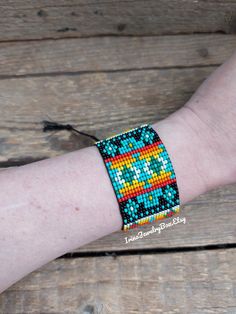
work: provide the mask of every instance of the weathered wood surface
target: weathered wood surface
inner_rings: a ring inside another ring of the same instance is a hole
[[[234,264],[236,257],[236,248],[226,250],[211,250],[188,252],[179,252],[175,253],[109,257],[97,257],[70,259],[58,259],[31,274],[13,286],[0,296],[0,313],[43,313],[48,314],[81,313],[85,314],[92,313],[123,313],[127,314],[144,313],[160,313],[171,314],[176,313],[211,314],[236,313],[236,274]]]
[[[219,65],[229,57],[236,49],[236,35],[210,34],[197,34],[195,35],[161,36],[137,37],[114,37],[84,38],[37,41],[13,42],[0,43],[0,78],[5,78],[13,76],[42,75],[62,74],[66,72],[73,73],[122,70],[176,67],[204,66]]]
[[[82,130],[103,138],[130,126],[162,119],[182,106],[191,96],[204,79],[220,64],[230,56],[236,47],[236,0],[179,1],[175,0],[119,1],[56,0],[42,1],[3,0],[0,4],[0,167],[12,166],[58,155],[93,144],[86,138],[80,138],[65,131],[53,135],[42,133],[41,120],[49,117],[61,122],[70,122]],[[179,217],[186,219],[186,224],[181,223],[127,244],[123,233],[115,233],[80,248],[73,253],[79,258],[60,258],[31,274],[0,295],[0,313],[6,314],[21,313],[120,313],[182,313],[207,314],[236,313],[236,276],[235,265],[236,249],[229,249],[236,244],[236,184],[220,188],[197,198],[183,207]],[[151,230],[151,225],[142,228],[143,232]],[[112,252],[113,256],[95,256]],[[184,252],[199,247],[204,250]],[[218,245],[228,248],[215,250]],[[138,234],[134,229],[129,236]],[[162,222],[171,222],[172,218]]]
[[[72,0],[64,1],[65,0],[36,1],[24,0],[13,1],[3,0],[0,5],[1,16],[0,25],[1,28],[0,39],[5,41],[14,40],[74,37],[82,37],[108,35],[158,35],[169,34],[211,32],[236,33],[236,1],[228,0],[222,0],[214,1],[210,0],[202,1],[189,0],[185,1],[174,0],[168,1],[164,0],[126,1],[116,1],[112,0],[102,1]]]
[[[131,126],[135,126],[143,122],[160,120],[183,105],[190,97],[203,80],[213,71],[215,67],[196,67],[198,68],[151,70],[125,71],[110,73],[98,73],[78,75],[66,75],[47,77],[19,78],[0,80],[0,104],[1,108],[0,123],[0,163],[2,167],[16,159],[25,161],[55,156],[70,151],[92,144],[90,139],[84,138],[73,135],[66,131],[60,132],[53,136],[49,133],[43,133],[41,121],[49,115],[53,120],[75,124],[81,130],[95,134],[99,138],[104,138],[109,135]]]

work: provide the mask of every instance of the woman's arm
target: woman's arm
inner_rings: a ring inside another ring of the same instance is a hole
[[[94,146],[57,157],[6,170],[0,172],[0,259],[1,263],[0,278],[0,292],[7,288],[27,274],[59,256],[106,235],[121,229],[122,221],[116,197],[102,159],[96,147]],[[206,81],[185,106],[167,118],[152,125],[156,129],[167,149],[174,167],[180,194],[180,205],[184,204],[197,196],[221,185],[236,182],[236,94],[235,90],[236,74],[236,56],[233,56],[226,64],[222,66]]]

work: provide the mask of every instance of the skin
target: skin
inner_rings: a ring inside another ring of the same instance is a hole
[[[121,229],[122,222],[116,197],[102,159],[96,147],[94,146],[60,156],[48,159],[23,166],[6,170],[0,172],[0,259],[1,263],[0,282],[0,293],[26,275],[52,260],[83,245]],[[236,182],[236,94],[235,90],[236,74],[236,55],[233,55],[227,62],[216,70],[202,85],[193,96],[182,108],[163,120],[152,125],[164,143],[172,161],[175,171],[180,194],[180,205],[183,205],[198,196],[220,186]]]

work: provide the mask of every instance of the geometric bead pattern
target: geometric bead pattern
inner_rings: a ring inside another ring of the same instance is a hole
[[[179,202],[179,193],[174,169],[166,149],[157,132],[147,123],[136,128],[130,129],[120,134],[106,138],[95,143],[102,157],[109,175],[114,191],[118,201],[123,223],[122,230],[126,231],[151,222],[169,217],[180,211]]]

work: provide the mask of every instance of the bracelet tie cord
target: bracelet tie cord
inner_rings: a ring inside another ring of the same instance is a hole
[[[96,142],[94,144],[98,149],[103,159],[115,193],[118,202],[123,223],[122,230],[126,231],[151,222],[162,219],[167,218],[180,211],[179,191],[173,166],[166,149],[162,141],[156,131],[148,124],[144,124],[140,126]]]

